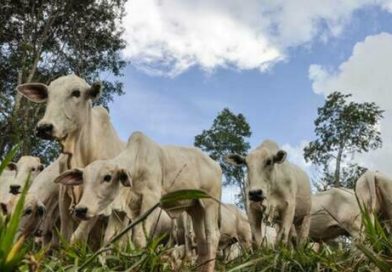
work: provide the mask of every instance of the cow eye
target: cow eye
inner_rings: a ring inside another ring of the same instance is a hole
[[[78,97],[76,98],[80,97],[80,90],[76,89],[77,90],[73,90],[71,94],[71,96],[76,97]]]
[[[36,171],[36,168],[33,167],[32,170],[33,172]]]
[[[28,215],[27,216],[32,214],[32,209],[31,208],[27,208],[24,212],[24,215]]]
[[[110,182],[112,177],[110,176],[112,175],[105,175],[104,178],[105,183],[106,182]]]
[[[272,165],[272,159],[267,159],[265,163],[266,166],[268,166]]]

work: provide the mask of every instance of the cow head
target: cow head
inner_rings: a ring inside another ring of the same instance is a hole
[[[281,150],[272,151],[266,148],[258,148],[246,156],[242,156],[237,154],[233,154],[229,155],[225,158],[225,161],[233,165],[240,166],[246,166],[248,171],[247,172],[247,187],[248,197],[251,202],[263,202],[266,197],[270,184],[275,180],[276,176],[276,165],[284,162],[286,158],[287,154],[285,151]]]
[[[83,184],[83,194],[81,200],[75,207],[74,212],[76,217],[83,220],[88,220],[102,213],[113,201],[118,194],[120,186],[131,186],[131,179],[129,173],[124,169],[109,161],[98,160],[92,163],[83,169],[72,169],[64,172],[54,181],[66,185],[70,185],[70,186]]]
[[[32,235],[30,234],[36,235],[42,221],[44,220],[46,212],[46,208],[44,204],[38,199],[30,195],[27,195],[20,223],[19,224],[19,231],[26,235]]]
[[[101,89],[101,83],[95,83],[91,86],[86,83],[86,81],[73,74],[61,77],[51,82],[48,86],[40,83],[28,83],[17,86],[18,92],[32,101],[38,103],[47,102],[46,108],[44,116],[38,123],[36,128],[36,132],[39,137],[46,139],[57,139],[62,142],[79,130],[88,119],[91,109],[91,101],[95,99],[99,96]]]
[[[8,164],[8,169],[16,172],[16,176],[10,183],[9,189],[9,193],[16,195],[20,193],[26,182],[29,182],[29,180],[33,180],[44,168],[44,167],[41,163],[39,158],[31,156],[22,156],[17,163],[12,163]]]

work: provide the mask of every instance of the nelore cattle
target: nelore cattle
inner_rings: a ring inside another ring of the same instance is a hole
[[[19,227],[20,232],[26,235],[42,236],[42,241],[44,245],[50,245],[48,243],[57,244],[56,236],[54,235],[55,229],[59,227],[59,203],[58,199],[59,189],[59,185],[53,182],[60,173],[61,164],[67,159],[64,155],[60,155],[60,157],[58,158],[42,171],[33,181],[26,195],[22,217]]]
[[[221,203],[221,184],[222,172],[219,164],[198,149],[169,145],[159,145],[141,132],[134,132],[126,143],[120,139],[112,125],[107,110],[100,106],[92,106],[101,93],[101,83],[89,84],[83,79],[73,74],[57,78],[48,85],[40,83],[28,83],[17,86],[17,91],[33,102],[40,103],[46,102],[45,114],[36,127],[36,133],[40,138],[59,141],[61,148],[61,155],[45,169],[39,158],[24,156],[16,163],[10,163],[0,178],[1,208],[10,214],[21,190],[30,176],[31,185],[27,193],[19,231],[27,235],[40,235],[45,245],[58,243],[53,231],[59,227],[61,236],[72,242],[88,242],[89,234],[104,233],[103,243],[107,242],[124,227],[154,206],[164,194],[192,188],[210,194],[210,198],[178,201],[172,205],[158,208],[140,224],[134,227],[122,243],[131,241],[138,247],[145,247],[148,240],[168,233],[175,245],[185,245],[186,255],[191,255],[194,243],[201,271],[214,271],[217,250],[226,251],[225,258],[231,259],[239,255],[242,250],[249,251],[253,240],[255,247],[275,245],[279,242],[289,243],[295,237],[300,244],[308,239],[318,242],[328,241],[341,235],[360,236],[361,222],[360,204],[369,211],[373,219],[377,215],[392,230],[392,180],[379,172],[368,171],[357,181],[355,193],[350,189],[336,188],[312,195],[308,176],[303,170],[286,159],[287,153],[271,140],[266,140],[245,156],[230,153],[225,159],[230,164],[247,167],[246,194],[247,215],[235,206]],[[107,225],[98,224],[102,218],[109,216]],[[101,239],[90,239],[99,243]],[[92,231],[95,226],[98,232]]]
[[[266,140],[258,147],[252,151],[246,156],[242,156],[238,154],[231,154],[226,157],[226,161],[234,165],[247,167],[247,191],[249,200],[248,203],[248,216],[257,245],[261,245],[263,238],[262,221],[264,217],[268,224],[277,226],[277,240],[288,244],[291,227],[295,226],[299,242],[305,241],[308,236],[310,224],[311,198],[311,192],[309,179],[306,173],[302,169],[286,160],[287,153],[279,148],[277,144],[270,140]]]
[[[95,83],[90,86],[86,81],[73,74],[71,75],[63,76],[53,81],[48,85],[40,83],[30,83],[19,85],[16,89],[31,101],[39,103],[46,102],[46,108],[44,116],[38,123],[36,128],[38,136],[45,139],[58,140],[62,147],[62,153],[69,156],[66,168],[84,167],[96,160],[113,158],[124,149],[125,143],[120,140],[111,124],[108,112],[102,106],[92,107],[92,101],[99,97],[101,90],[101,84]],[[69,210],[80,201],[83,190],[82,186],[78,187],[74,187],[60,186],[59,201],[61,225],[61,233],[64,238],[73,242],[78,241],[87,241],[88,235],[98,218],[88,221],[82,221],[74,233],[74,226],[75,222]]]
[[[40,158],[32,156],[22,156],[16,163],[12,162],[8,164],[6,172],[2,174],[1,181],[1,205],[4,211],[11,213],[17,200],[19,199],[18,195],[19,195],[24,186],[29,186],[32,180],[42,171],[44,167],[40,160]]]

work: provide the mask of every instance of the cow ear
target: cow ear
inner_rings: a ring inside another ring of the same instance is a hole
[[[239,166],[245,165],[246,163],[245,157],[238,154],[230,154],[224,157],[224,161],[232,165]]]
[[[81,169],[76,168],[74,169],[68,170],[64,172],[53,181],[56,183],[60,183],[64,185],[70,185],[72,186],[77,185],[81,185],[83,182],[83,170]]]
[[[48,89],[47,85],[40,83],[26,83],[17,86],[17,91],[25,97],[33,102],[37,103],[41,103],[46,101],[48,97]]]
[[[123,169],[119,169],[121,170],[118,170],[118,178],[120,182],[121,182],[123,186],[127,187],[131,187],[132,185],[132,179],[130,175],[127,170]]]
[[[8,170],[12,171],[16,171],[17,169],[17,164],[13,162],[9,163],[7,166]]]
[[[100,94],[101,94],[102,86],[101,82],[94,82],[91,86],[87,91],[87,95],[89,99],[95,100],[99,98]]]
[[[273,160],[274,163],[279,163],[279,164],[284,162],[287,156],[287,152],[282,150],[280,150],[274,155]]]

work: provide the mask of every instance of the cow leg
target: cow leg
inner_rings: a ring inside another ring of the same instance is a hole
[[[188,214],[184,212],[181,216],[182,216],[183,223],[184,227],[184,237],[185,251],[185,255],[188,260],[192,260],[193,254],[193,248],[194,238],[192,222],[191,221]]]
[[[139,224],[134,227],[132,234],[132,241],[136,247],[142,248],[146,247],[147,243],[147,238],[150,237],[150,233],[154,230],[152,228],[155,222],[158,217],[159,211],[155,210],[144,220],[142,224]],[[154,206],[158,199],[160,199],[160,196],[153,192],[148,191],[143,193],[141,207],[139,216],[144,214],[148,210]]]
[[[262,213],[261,213],[250,208],[248,213],[249,221],[251,227],[252,233],[254,237],[255,243],[255,248],[256,248],[260,247],[263,241],[263,237],[265,236],[265,233],[262,232]]]
[[[212,200],[205,200],[206,204],[205,228],[206,238],[208,244],[209,250],[209,259],[211,260],[208,264],[206,271],[214,271],[215,265],[216,256],[218,248],[220,237],[219,223],[220,209],[220,204],[219,204]]]
[[[197,251],[198,257],[197,262],[200,266],[201,265],[207,261],[208,257],[208,245],[206,239],[205,228],[204,223],[205,225],[205,211],[198,201],[195,201],[195,205],[188,209],[187,213],[188,212],[192,220],[193,227],[197,244]]]
[[[60,233],[63,238],[67,241],[70,241],[70,239],[74,229],[74,222],[69,210],[69,209],[71,205],[71,200],[68,195],[66,186],[61,185],[59,189],[59,201],[60,225]]]
[[[192,220],[195,233],[197,241],[198,251],[199,256],[198,259],[198,263],[201,267],[201,271],[214,271],[216,255],[220,236],[219,228],[218,224],[219,220],[219,204],[211,200],[204,200],[204,208],[199,204],[192,208]]]
[[[289,236],[291,227],[292,227],[295,213],[295,204],[288,204],[285,209],[282,213],[282,220],[277,237],[277,243],[282,242],[287,245],[289,240]]]
[[[98,219],[98,216],[86,221],[81,221],[74,233],[72,234],[71,239],[71,244],[80,243],[87,243],[88,237],[91,230],[94,226],[96,223]]]
[[[242,249],[248,252],[250,252],[252,247],[252,234],[247,231],[242,230],[239,232],[238,239],[239,240],[238,242]]]
[[[309,214],[305,216],[304,216],[301,223],[299,228],[298,235],[297,243],[300,244],[305,243],[307,239],[309,234],[310,224],[310,220],[311,218]]]
[[[114,212],[109,216],[108,224],[105,230],[104,240],[104,244],[106,244],[118,233],[128,225],[129,221],[129,219],[123,214],[118,214]],[[128,236],[124,235],[119,242],[119,244],[120,248],[124,248],[126,245],[128,240]]]

